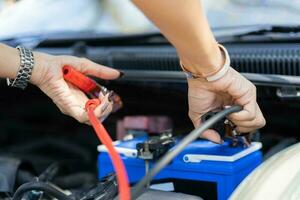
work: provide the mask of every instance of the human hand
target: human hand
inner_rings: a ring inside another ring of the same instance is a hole
[[[243,110],[239,112],[231,114],[228,118],[237,126],[236,130],[241,133],[246,133],[251,132],[264,126],[266,122],[260,109],[256,101],[256,87],[249,81],[239,73],[232,68],[229,68],[228,72],[221,79],[211,82],[205,80],[200,78],[196,79],[188,79],[189,93],[188,91],[189,105],[189,115],[195,127],[201,126],[201,116],[210,111],[219,108],[230,105],[239,105],[243,106]],[[216,131],[209,129],[203,133],[202,137],[210,140],[216,143],[221,143],[220,135]]]
[[[121,73],[114,69],[97,64],[87,59],[70,56],[54,56],[38,52],[34,52],[35,66],[34,66],[30,82],[39,87],[46,95],[50,97],[60,110],[61,112],[74,118],[80,122],[89,124],[87,114],[85,110],[85,104],[88,100],[87,96],[80,90],[71,84],[66,82],[63,77],[62,68],[65,65],[69,65],[73,67],[84,74],[91,75],[103,79],[111,80],[120,77]],[[95,110],[95,114],[99,119],[108,115],[112,110],[112,103],[110,100],[108,95],[99,97],[102,103]]]

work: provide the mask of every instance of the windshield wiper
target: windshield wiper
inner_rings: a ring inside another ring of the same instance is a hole
[[[270,33],[282,33],[280,34],[289,33],[287,34],[295,33],[299,33],[300,31],[300,26],[281,26],[277,25],[275,26],[269,25],[271,26],[266,26],[261,28],[261,29],[253,31],[251,31],[240,36],[253,35],[262,35]]]
[[[300,26],[298,25],[284,26],[286,25],[250,25],[248,26],[241,26],[225,27],[221,27],[214,29],[213,29],[216,36],[221,42],[237,42],[258,41],[274,41],[285,40],[283,41],[299,40],[300,42]]]

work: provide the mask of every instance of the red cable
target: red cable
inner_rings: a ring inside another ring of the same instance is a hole
[[[101,103],[99,99],[91,99],[86,103],[85,107],[87,111],[89,119],[97,135],[101,142],[105,145],[107,149],[117,175],[118,185],[120,200],[131,200],[131,195],[126,170],[120,156],[116,151],[113,145],[113,142],[109,135],[94,113],[94,109]],[[63,76],[65,80],[71,83],[87,94],[92,94],[94,90],[98,92],[102,90],[98,87],[100,87],[96,82],[80,72],[76,70],[72,67],[67,65],[63,67]]]
[[[119,194],[120,200],[130,200],[131,198],[130,188],[126,171],[125,167],[121,159],[119,154],[116,151],[113,145],[113,142],[106,130],[94,113],[94,109],[100,104],[100,100],[98,99],[90,99],[86,104],[85,108],[86,108],[88,115],[90,121],[100,141],[105,145],[108,150],[109,155],[111,159],[115,170],[117,175],[117,178],[119,186]]]

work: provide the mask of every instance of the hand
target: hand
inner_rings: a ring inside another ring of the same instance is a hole
[[[46,95],[50,97],[60,110],[61,112],[74,118],[81,123],[85,123],[89,124],[87,114],[85,110],[85,104],[88,100],[87,96],[81,91],[71,84],[66,82],[63,77],[62,70],[63,65],[69,65],[73,67],[79,71],[85,74],[94,76],[103,79],[109,80],[118,78],[120,76],[120,72],[114,69],[103,66],[95,63],[87,59],[70,56],[54,56],[42,53],[35,52],[34,55],[35,63],[30,82],[38,86]],[[95,109],[95,113],[98,118],[106,116],[111,112],[112,108],[112,102],[110,102],[107,95],[103,97],[99,97],[101,100],[101,104]]]
[[[235,104],[243,106],[243,110],[237,113],[231,114],[228,118],[237,126],[236,130],[241,133],[246,133],[251,132],[264,126],[266,122],[260,109],[256,101],[256,87],[239,73],[232,68],[230,68],[224,77],[213,82],[208,82],[203,79],[188,79],[189,90],[188,94],[189,102],[189,115],[195,127],[201,126],[201,116],[212,110],[229,105],[235,105]],[[202,137],[210,140],[216,143],[221,143],[222,141],[219,135],[216,131],[210,129],[203,133]]]

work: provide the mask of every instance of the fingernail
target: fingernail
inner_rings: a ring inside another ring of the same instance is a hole
[[[120,74],[118,78],[122,78],[125,74],[123,71],[119,71]]]
[[[223,144],[225,142],[221,139],[219,140],[217,139],[210,139],[211,142],[218,144]]]
[[[110,91],[108,95],[108,99],[111,103],[113,101],[114,95],[114,91]]]
[[[212,137],[209,138],[210,141],[217,144],[223,144],[224,141],[222,139],[219,135],[218,136]]]
[[[222,139],[220,135],[216,132],[213,130],[209,130],[205,131],[204,133],[202,133],[201,137],[209,140],[214,143],[218,144],[222,144]]]

